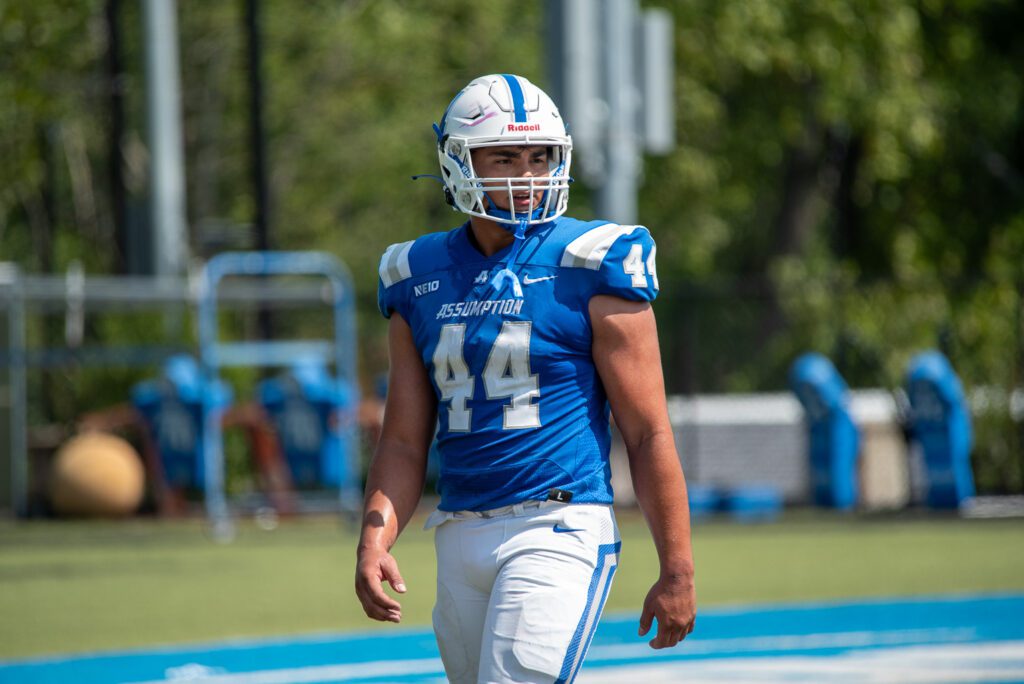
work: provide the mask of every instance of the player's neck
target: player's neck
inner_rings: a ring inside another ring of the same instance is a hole
[[[480,217],[472,216],[470,220],[470,238],[476,248],[485,256],[489,257],[509,246],[514,240],[514,234],[496,222]]]

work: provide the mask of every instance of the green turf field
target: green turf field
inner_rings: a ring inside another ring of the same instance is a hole
[[[209,541],[202,521],[54,522],[0,523],[0,658],[263,635],[394,628],[366,621],[352,593],[355,537],[334,518],[291,520],[268,532],[243,521],[237,540],[226,546]],[[964,520],[943,516],[843,516],[795,511],[774,524],[741,525],[716,521],[698,523],[694,529],[699,598],[703,605],[853,597],[1024,590],[1024,520]],[[607,611],[637,612],[656,571],[656,559],[642,520],[634,512],[619,512],[624,552]],[[410,590],[403,600],[406,625],[428,624],[434,579],[431,536],[419,530],[421,519],[413,522],[395,550]]]

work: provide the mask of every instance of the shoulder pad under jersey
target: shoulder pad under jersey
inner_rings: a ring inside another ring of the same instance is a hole
[[[386,249],[379,264],[378,305],[384,317],[390,317],[392,311],[399,310],[404,316],[403,303],[406,299],[403,295],[405,288],[402,283],[411,278],[445,266],[447,262],[446,231],[421,236],[415,240],[393,244]]]
[[[390,287],[396,283],[412,276],[409,259],[409,254],[415,241],[411,240],[406,242],[393,244],[386,249],[379,264],[379,277],[385,288]]]
[[[591,228],[571,241],[564,249],[560,263],[562,267],[587,269],[595,272],[595,293],[612,295],[638,301],[651,301],[656,297],[659,287],[655,262],[656,245],[647,228],[642,226],[606,223]]]

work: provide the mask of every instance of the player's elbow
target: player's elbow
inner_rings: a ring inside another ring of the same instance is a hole
[[[675,454],[675,444],[673,431],[669,425],[650,425],[638,430],[623,432],[623,437],[627,451],[631,459],[640,456],[649,458],[652,453],[658,453],[667,450],[671,453]]]

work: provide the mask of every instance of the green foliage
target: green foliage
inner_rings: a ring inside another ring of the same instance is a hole
[[[98,141],[102,144],[102,119],[106,113],[92,105],[100,83],[93,77],[104,48],[97,22],[103,3],[54,0],[47,2],[13,2],[0,5],[0,139],[0,241],[2,258],[19,262],[29,270],[53,268],[54,261],[73,253],[104,269],[103,256],[88,248],[89,242],[110,242],[97,218],[105,203],[93,184]]]

